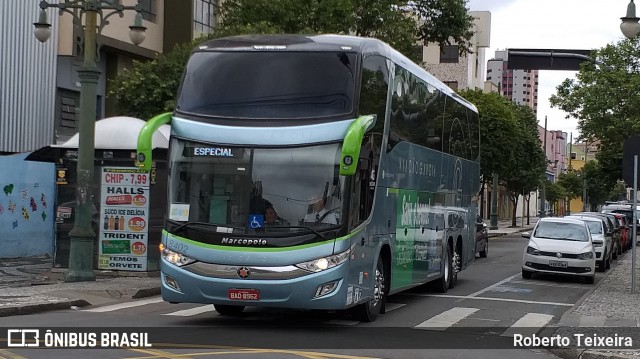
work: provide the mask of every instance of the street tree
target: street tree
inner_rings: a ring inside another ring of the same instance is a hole
[[[514,161],[516,154],[513,149],[514,140],[518,138],[518,122],[514,108],[510,101],[497,93],[485,93],[477,89],[472,90],[462,90],[458,93],[477,107],[479,115],[481,150],[480,148],[481,168],[481,176],[484,182],[488,182],[492,179],[493,174],[497,174],[499,178],[505,177],[510,169],[510,164]]]
[[[218,3],[221,23],[210,35],[182,45],[147,62],[134,61],[132,68],[122,72],[109,84],[108,97],[117,99],[118,113],[125,115],[146,119],[164,111],[173,110],[181,76],[191,50],[200,43],[210,38],[241,34],[292,33],[316,34],[321,33],[354,34],[361,36],[376,37],[386,42],[416,62],[421,61],[422,51],[418,51],[417,44],[433,42],[443,45],[451,43],[459,44],[459,52],[463,54],[470,51],[470,40],[473,33],[473,19],[467,12],[467,0],[313,0],[307,1],[285,0],[226,0]]]
[[[545,200],[554,208],[559,200],[566,198],[567,194],[565,188],[558,184],[545,179],[546,183],[545,188]]]
[[[421,52],[416,51],[416,45],[418,41],[425,45],[435,43],[441,45],[458,44],[460,55],[471,52],[471,39],[473,35],[473,17],[468,14],[467,0],[311,0],[307,1],[287,0],[227,0],[220,3],[219,8],[222,28],[231,29],[249,24],[269,24],[283,33],[336,33],[379,38],[415,61],[421,61]]]
[[[511,147],[511,152],[516,155],[509,157],[508,169],[502,178],[503,183],[512,204],[512,226],[516,226],[517,210],[517,205],[521,194],[528,204],[530,193],[539,188],[544,178],[546,164],[546,160],[540,139],[538,133],[538,123],[535,113],[528,106],[512,104],[510,103],[515,115],[516,123],[516,136],[510,139]]]
[[[565,189],[567,194],[567,199],[570,200],[577,198],[581,196],[583,192],[583,179],[580,171],[575,171],[571,170],[560,174],[557,179],[557,183]]]
[[[597,161],[588,161],[582,169],[582,175],[585,179],[587,196],[587,202],[590,206],[591,210],[595,210],[599,204],[603,203],[610,198],[610,195],[615,185],[611,185],[607,175],[603,170],[599,162]]]
[[[567,117],[577,119],[582,140],[600,139],[600,150],[597,156],[602,172],[602,178],[606,179],[607,185],[613,186],[616,180],[622,178],[621,172],[622,142],[631,136],[640,134],[640,67],[638,61],[640,57],[640,41],[636,38],[631,40],[626,39],[606,46],[594,52],[592,60],[583,63],[574,80],[569,78],[556,88],[557,92],[550,99],[551,105],[559,108],[568,113]]]

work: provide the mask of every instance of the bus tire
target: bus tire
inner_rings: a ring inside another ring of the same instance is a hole
[[[373,297],[365,303],[355,306],[353,312],[355,319],[365,322],[372,322],[376,320],[381,311],[385,298],[386,292],[385,285],[386,282],[384,265],[382,257],[379,257],[377,262],[376,271],[374,279],[374,284]]]
[[[214,307],[217,312],[222,315],[237,315],[243,312],[243,311],[245,307],[243,306],[226,305],[214,304]]]
[[[461,253],[462,251],[460,247],[461,243],[461,239],[458,239],[457,244],[454,251],[450,251],[450,256],[451,260],[450,260],[452,267],[451,277],[449,285],[449,289],[453,289],[456,286],[458,278],[458,274],[460,270],[461,266]]]
[[[443,260],[442,258],[443,266],[443,275],[440,279],[436,281],[436,290],[441,293],[446,293],[449,288],[451,284],[451,280],[453,268],[450,256],[450,254],[452,251],[451,245],[447,245],[447,247],[443,251]]]

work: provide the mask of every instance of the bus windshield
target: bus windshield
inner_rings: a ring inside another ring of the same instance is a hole
[[[231,233],[264,233],[314,231],[335,227],[342,223],[342,204],[344,181],[340,180],[338,166],[341,148],[339,143],[292,148],[267,148],[233,147],[192,142],[173,138],[170,149],[169,206],[168,219],[180,223],[195,222],[216,225],[220,228],[210,227],[214,231],[227,230]]]
[[[356,54],[343,52],[248,52],[197,52],[192,55],[187,65],[177,104],[178,111],[208,116],[236,118],[264,118],[273,119],[312,118],[344,115],[352,112],[356,78],[355,79]]]

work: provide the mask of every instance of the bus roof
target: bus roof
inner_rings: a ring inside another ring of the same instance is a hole
[[[214,39],[209,40],[197,46],[194,50],[198,52],[216,51],[315,51],[348,50],[363,54],[375,54],[383,56],[404,67],[426,82],[477,113],[477,108],[442,82],[386,43],[378,39],[373,38],[331,34],[313,35],[279,34],[269,34],[267,35],[240,35]]]

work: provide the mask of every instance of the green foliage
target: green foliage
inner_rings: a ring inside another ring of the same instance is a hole
[[[517,121],[513,106],[508,100],[496,93],[485,93],[480,90],[463,90],[458,93],[477,107],[479,113],[481,152],[480,150],[481,164],[481,175],[486,182],[492,178],[493,173],[497,173],[501,180],[506,177],[510,170],[510,166],[516,159],[516,154],[513,147],[514,141],[517,137]]]
[[[431,42],[449,45],[455,43],[459,45],[459,50],[460,56],[471,51],[471,39],[474,34],[473,27],[473,17],[468,14],[467,4],[467,0],[424,0],[420,1],[415,1],[415,9],[419,17],[425,21],[419,28],[418,36],[425,44]]]
[[[600,176],[605,179],[609,186],[613,186],[616,180],[622,178],[621,173],[622,143],[629,137],[640,134],[640,67],[638,61],[640,57],[640,41],[636,38],[608,45],[596,51],[592,62],[584,62],[577,74],[576,80],[567,79],[557,87],[557,93],[550,98],[551,105],[569,113],[568,117],[577,119],[582,139],[597,139],[601,140],[600,151],[597,157],[603,172]]]
[[[577,198],[582,196],[583,190],[583,179],[580,171],[569,171],[559,175],[557,180],[557,184],[561,186],[565,189],[568,199],[572,199]]]
[[[226,0],[218,4],[221,24],[210,38],[242,34],[286,33],[297,34],[312,34],[325,33],[350,34],[380,38],[413,60],[418,62],[422,53],[416,52],[416,45],[419,41],[446,44],[453,42],[459,43],[461,53],[467,52],[473,28],[473,18],[468,15],[466,6],[467,0],[420,0],[408,2],[404,0]],[[173,110],[180,80],[190,52],[203,38],[177,47],[173,50],[147,62],[135,62],[132,68],[119,74],[109,85],[108,95],[117,99],[120,112],[125,115],[146,119],[161,112]],[[415,20],[422,17],[425,21],[418,25]]]
[[[566,198],[567,194],[566,190],[560,185],[556,183],[552,182],[548,180],[544,180],[546,181],[545,188],[545,197],[546,201],[550,203],[553,207],[561,199]]]
[[[587,203],[588,203],[594,208],[599,204],[601,204],[608,200],[612,189],[615,184],[611,184],[598,161],[588,161],[581,171],[585,179],[588,199]]]

